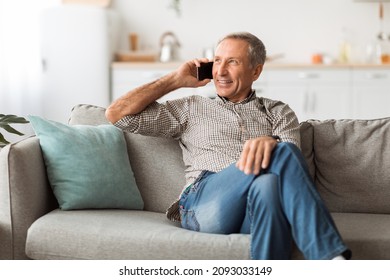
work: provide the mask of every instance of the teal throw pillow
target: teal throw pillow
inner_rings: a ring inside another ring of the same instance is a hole
[[[105,208],[128,209],[143,209],[144,204],[136,183],[131,169],[124,137],[122,131],[112,125],[102,125],[98,126],[80,125],[71,126],[47,120],[37,116],[29,116],[29,120],[38,138],[43,154],[49,181],[59,205],[62,210]]]

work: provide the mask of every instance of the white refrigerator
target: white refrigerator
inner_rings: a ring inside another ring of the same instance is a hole
[[[110,67],[118,43],[120,19],[116,12],[108,9],[87,5],[68,4],[46,10],[42,15],[41,29],[42,51],[43,86],[42,99],[42,113],[45,118],[67,124],[72,108],[78,104],[90,104],[104,107],[108,106],[111,100],[110,95]]]

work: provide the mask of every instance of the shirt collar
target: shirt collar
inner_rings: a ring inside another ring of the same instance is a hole
[[[256,96],[255,90],[251,90],[253,91],[250,93],[248,97],[247,97],[243,100],[239,102],[235,103],[234,103],[230,101],[224,97],[217,95],[217,101],[219,102],[223,102],[225,104],[229,103],[238,104],[243,104],[247,103],[255,98]]]

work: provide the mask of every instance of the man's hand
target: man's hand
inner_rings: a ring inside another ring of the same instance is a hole
[[[247,174],[253,174],[258,175],[262,169],[266,169],[269,165],[271,159],[271,155],[273,150],[277,144],[277,140],[269,136],[259,137],[260,138],[251,139],[245,142],[240,158],[236,165],[240,170]]]
[[[195,59],[187,62],[179,67],[175,73],[176,77],[176,81],[180,82],[179,88],[180,87],[193,87],[193,88],[205,86],[207,84],[212,80],[208,79],[207,79],[200,81],[197,78],[197,67],[199,67],[201,63],[205,62],[209,62],[209,60],[205,58],[201,59]]]

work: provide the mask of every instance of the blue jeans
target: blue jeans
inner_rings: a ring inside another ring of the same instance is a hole
[[[204,171],[192,185],[183,192],[180,201],[181,224],[183,228],[196,231],[221,234],[240,233],[251,234],[251,259],[290,259],[293,240],[304,255],[306,259],[330,259],[348,250],[341,238],[329,213],[316,190],[315,186],[307,170],[306,163],[300,151],[295,145],[288,143],[279,143],[273,151],[270,166],[258,175],[247,175],[241,171],[233,164],[219,172]]]

